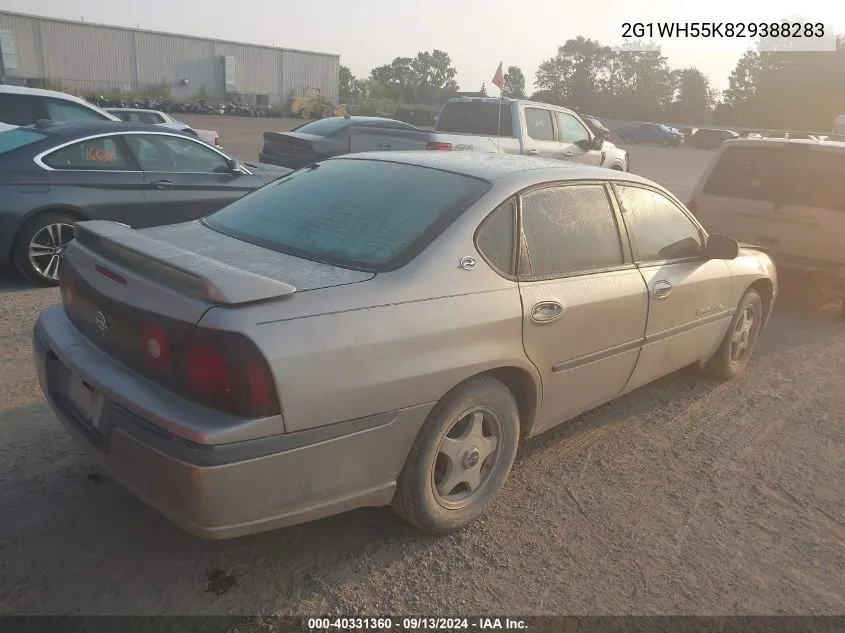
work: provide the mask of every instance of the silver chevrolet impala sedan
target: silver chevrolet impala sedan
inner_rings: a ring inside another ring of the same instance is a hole
[[[142,230],[104,221],[81,222],[60,269],[62,304],[43,310],[34,329],[34,355],[41,386],[61,423],[119,483],[188,531],[205,538],[227,538],[298,523],[364,506],[390,505],[410,523],[435,534],[459,529],[483,513],[504,485],[520,442],[671,372],[695,364],[725,380],[744,371],[778,294],[775,269],[768,255],[719,235],[708,235],[673,195],[650,181],[628,173],[526,157],[454,152],[394,152],[350,155],[325,160],[265,186],[202,220]]]

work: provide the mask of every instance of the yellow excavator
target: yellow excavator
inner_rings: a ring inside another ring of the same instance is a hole
[[[342,117],[347,116],[347,106],[343,104],[333,106],[320,89],[306,88],[303,95],[293,99],[290,105],[290,109],[292,117],[299,117],[303,119],[334,117]]]

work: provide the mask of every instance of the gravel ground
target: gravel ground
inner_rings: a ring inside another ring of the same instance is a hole
[[[789,282],[747,374],[730,383],[716,383],[685,369],[523,445],[507,485],[490,514],[460,533],[442,539],[419,535],[385,509],[365,509],[309,524],[230,541],[206,543],[182,532],[101,474],[61,430],[39,392],[31,361],[30,330],[39,309],[59,300],[56,290],[32,290],[6,279],[0,280],[0,614],[262,614],[379,613],[502,614],[845,614],[845,457],[844,326],[821,295],[798,292],[806,284]],[[635,147],[635,170],[670,186],[683,200],[712,154],[695,150]],[[253,160],[265,121],[214,119],[225,145]]]

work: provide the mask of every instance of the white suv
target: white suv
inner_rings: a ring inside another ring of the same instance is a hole
[[[0,85],[0,122],[3,128],[32,125],[39,120],[47,120],[58,122],[85,120],[119,120],[119,119],[84,100],[71,95],[59,92],[18,86]]]
[[[845,288],[845,142],[796,139],[749,138],[728,141],[724,143],[699,181],[689,202],[689,209],[709,231],[726,234],[740,241],[761,246],[772,255],[779,267],[826,273]]]

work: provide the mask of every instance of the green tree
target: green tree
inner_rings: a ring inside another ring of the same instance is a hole
[[[593,109],[600,100],[599,90],[600,80],[605,73],[612,53],[609,47],[603,46],[597,41],[580,36],[569,40],[559,47],[556,56],[542,62],[536,74],[535,85],[542,90],[552,93],[560,100],[575,108]]]
[[[675,122],[706,123],[714,106],[716,94],[710,83],[709,78],[696,68],[692,67],[671,72],[675,98],[669,108],[670,119]]]
[[[522,70],[516,66],[509,66],[504,77],[504,86],[502,91],[502,95],[508,97],[520,99],[525,99],[525,79]]]
[[[354,83],[355,79],[350,68],[342,64],[339,69],[339,96],[341,100],[347,100],[352,96]]]

